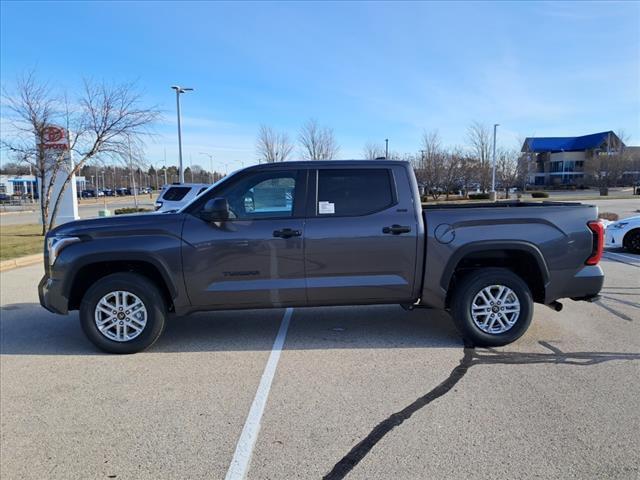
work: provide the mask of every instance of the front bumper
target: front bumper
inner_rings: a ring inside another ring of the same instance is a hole
[[[60,314],[68,314],[68,298],[63,295],[61,281],[50,278],[49,276],[45,274],[39,283],[38,288],[39,300],[42,307],[53,313]]]
[[[625,231],[621,229],[607,228],[605,231],[605,247],[619,248],[623,246],[623,240]]]

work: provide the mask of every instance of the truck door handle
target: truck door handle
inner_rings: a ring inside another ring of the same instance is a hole
[[[299,230],[295,230],[288,228],[283,228],[285,229],[278,230],[274,230],[273,233],[273,237],[284,238],[296,237],[301,236],[301,232]]]
[[[387,234],[391,234],[396,235],[404,233],[408,233],[412,231],[410,226],[403,226],[395,224],[389,227],[384,227],[383,226],[382,233]]]

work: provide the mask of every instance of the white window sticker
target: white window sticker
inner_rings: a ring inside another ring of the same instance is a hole
[[[335,204],[327,201],[319,201],[318,206],[318,213],[321,214],[334,214],[335,212]]]

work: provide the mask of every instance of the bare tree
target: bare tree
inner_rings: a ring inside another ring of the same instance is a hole
[[[32,70],[17,79],[15,90],[12,94],[3,89],[3,98],[9,113],[7,120],[9,130],[4,132],[1,147],[9,152],[20,163],[26,163],[33,169],[38,181],[43,235],[48,231],[47,221],[49,214],[50,195],[59,169],[64,157],[64,152],[54,155],[48,155],[44,147],[46,133],[51,124],[60,117],[59,104],[59,99],[54,96],[48,84],[38,82]],[[47,180],[47,172],[51,172]]]
[[[459,161],[460,177],[460,182],[464,197],[467,197],[473,183],[477,178],[478,166],[478,162],[468,154],[460,153]]]
[[[333,130],[327,127],[320,127],[316,119],[310,119],[301,128],[298,138],[302,152],[302,157],[308,160],[323,160],[334,159],[337,155],[339,151],[339,147],[335,138]]]
[[[477,167],[476,171],[482,192],[486,191],[489,187],[491,175],[490,161],[491,157],[491,136],[489,128],[485,125],[478,122],[474,122],[467,128],[467,138],[471,148],[473,157],[477,163]]]
[[[515,150],[510,150],[502,149],[497,153],[496,166],[496,175],[499,183],[505,191],[505,198],[509,198],[509,189],[517,185],[521,177],[521,167],[522,165],[520,161],[521,156],[519,152]]]
[[[363,149],[363,153],[364,159],[370,160],[374,160],[379,158],[383,158],[385,155],[385,151],[384,147],[380,144],[373,142],[367,142]]]
[[[625,171],[630,169],[632,162],[631,157],[624,147],[627,137],[624,131],[619,131],[618,135],[614,134],[608,136],[605,148],[599,151],[593,152],[593,156],[586,162],[587,166],[587,173],[591,176],[595,183],[599,187],[600,195],[604,196],[608,195],[609,188],[617,185],[623,177]]]
[[[460,187],[463,182],[464,166],[464,156],[460,149],[453,149],[455,150],[444,153],[443,157],[442,180],[442,186],[445,191],[445,196],[447,200],[450,193],[460,188]]]
[[[259,160],[268,163],[279,162],[286,161],[293,149],[293,145],[290,141],[288,136],[285,132],[280,133],[276,132],[272,128],[265,125],[261,125],[259,130],[256,148]]]
[[[127,158],[131,143],[139,149],[143,144],[142,137],[150,133],[148,127],[159,117],[159,112],[155,107],[147,108],[141,106],[141,96],[133,84],[110,85],[105,83],[94,83],[85,80],[82,94],[74,103],[78,108],[72,110],[66,96],[55,96],[47,85],[38,81],[32,72],[17,80],[15,95],[2,92],[11,115],[10,122],[11,137],[3,140],[2,147],[12,152],[34,168],[39,181],[43,234],[53,227],[64,193],[71,180],[89,160],[113,156]],[[65,126],[68,137],[68,150],[63,149],[53,157],[45,150],[45,136],[52,125]],[[56,198],[52,198],[53,186],[58,176],[63,176],[64,180],[61,190]],[[73,152],[75,163],[74,168],[67,168],[67,154]]]
[[[436,201],[441,194],[444,181],[445,165],[444,166],[445,155],[441,143],[439,135],[437,131],[423,133],[421,156],[425,170],[426,186],[429,192]]]
[[[423,132],[422,144],[422,148],[417,159],[418,168],[415,169],[419,180],[425,185],[426,193],[429,194],[436,200],[438,199],[443,190],[445,170],[445,154],[442,148],[440,139],[437,131]]]

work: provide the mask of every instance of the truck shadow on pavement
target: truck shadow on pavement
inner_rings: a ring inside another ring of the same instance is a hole
[[[640,311],[640,287],[614,286],[604,286],[600,293],[600,300],[593,303],[618,318],[631,322],[635,320],[631,316],[619,310],[620,305],[634,308],[636,312]],[[624,298],[616,298],[621,296]]]
[[[426,310],[407,312],[394,305],[359,307],[295,308],[284,350],[340,349],[431,348],[460,348],[462,342],[448,315],[442,312]],[[156,353],[235,351],[270,351],[283,316],[284,309],[267,310],[227,311],[199,313],[183,317],[170,317],[164,333],[155,345],[145,352],[137,354]],[[35,303],[8,304],[0,308],[0,353],[16,355],[107,355],[96,349],[85,337],[81,330],[77,311],[65,316],[51,314]]]
[[[521,365],[548,364],[580,366],[589,366],[612,361],[627,361],[640,360],[640,353],[592,352],[564,352],[547,342],[542,341],[538,343],[550,352],[518,352],[500,351],[493,349],[478,349],[465,347],[463,356],[459,363],[445,380],[433,389],[417,399],[405,408],[391,415],[374,427],[368,435],[351,449],[323,478],[327,480],[337,480],[342,479],[365,457],[384,436],[407,420],[415,413],[448,392],[463,378],[470,368],[480,365]]]

